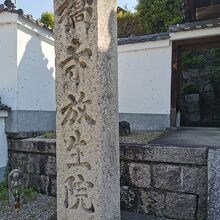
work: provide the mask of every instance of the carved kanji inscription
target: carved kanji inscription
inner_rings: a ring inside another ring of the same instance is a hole
[[[87,124],[91,126],[96,124],[96,122],[87,112],[87,106],[93,102],[90,100],[85,100],[85,94],[84,92],[80,92],[80,97],[79,95],[78,101],[74,95],[70,94],[67,98],[69,102],[66,106],[61,109],[61,112],[64,117],[61,124],[62,126],[66,124],[68,121],[70,124],[74,124],[76,122],[81,123],[83,119],[87,122]]]
[[[85,179],[83,175],[79,174],[68,177],[67,180],[65,182],[65,197],[64,206],[67,210],[68,208],[76,210],[81,209],[89,213],[94,213],[95,211],[94,206],[92,202],[92,200],[89,195],[89,190],[93,188],[94,186],[94,184],[88,181],[85,181]]]
[[[90,163],[86,162],[83,162],[82,157],[83,159],[84,155],[83,151],[85,146],[87,146],[87,144],[85,140],[81,139],[81,134],[78,129],[75,132],[75,136],[70,136],[69,140],[69,144],[67,148],[67,150],[70,156],[70,162],[67,163],[67,167],[69,168],[73,168],[84,167],[88,169],[89,171],[91,168],[91,167]]]

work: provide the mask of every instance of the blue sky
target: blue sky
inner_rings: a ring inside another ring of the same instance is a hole
[[[42,12],[45,11],[53,11],[53,0],[17,0],[17,8],[22,8],[26,14],[32,14],[35,19],[39,18]],[[127,6],[128,9],[130,10],[134,10],[134,6],[136,5],[137,0],[118,0],[118,5],[122,7]],[[4,0],[0,0],[0,2],[4,2]]]

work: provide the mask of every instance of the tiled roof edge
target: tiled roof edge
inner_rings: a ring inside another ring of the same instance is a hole
[[[180,24],[170,26],[169,29],[169,33],[179,32],[184,31],[196,30],[200,29],[211,28],[220,27],[220,18],[215,19],[202,21],[192,22]]]
[[[153,41],[166,40],[170,38],[169,33],[167,32],[162,32],[162,33],[146,35],[142,36],[133,36],[125,38],[119,38],[118,41],[118,45],[122,45],[131,44],[147,42]]]
[[[32,15],[26,14],[24,13],[22,9],[16,9],[16,8],[14,9],[6,7],[4,4],[0,4],[0,13],[6,11],[6,12],[15,13],[25,18],[26,19],[27,19],[33,23],[38,25],[38,26],[47,30],[48,31],[53,32],[53,29],[50,28],[46,25],[42,23],[38,20],[34,19]]]

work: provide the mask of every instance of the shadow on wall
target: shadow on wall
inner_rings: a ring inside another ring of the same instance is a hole
[[[18,50],[17,54],[18,58],[17,81],[17,109],[12,111],[7,122],[6,131],[18,133],[22,132],[34,132],[55,130],[55,111],[56,107],[55,102],[55,75],[54,62],[55,56],[53,43],[39,35],[32,35],[34,33],[22,28],[22,31],[18,31]]]

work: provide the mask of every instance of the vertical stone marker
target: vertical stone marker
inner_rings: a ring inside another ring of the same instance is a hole
[[[116,0],[55,0],[55,37],[56,59],[56,79],[57,101],[57,161],[58,181],[57,179],[58,193],[58,220],[120,220],[119,165],[118,125],[117,62]]]

